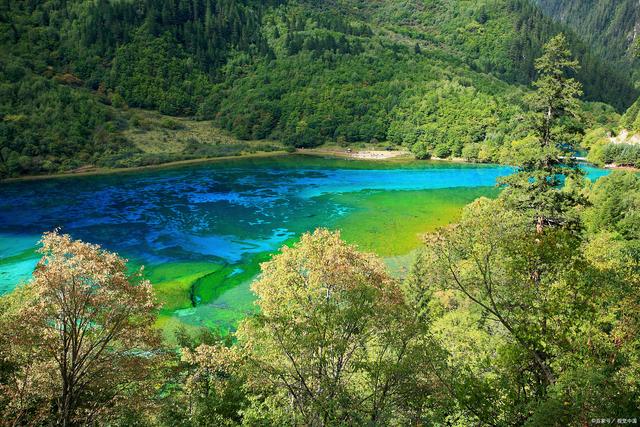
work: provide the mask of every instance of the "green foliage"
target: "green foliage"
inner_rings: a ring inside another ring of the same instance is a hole
[[[568,117],[574,113],[579,84],[566,76],[566,69],[575,67],[562,37],[556,37],[546,46],[545,53],[536,63],[542,75],[536,82],[539,91],[531,95],[530,135],[505,147],[505,154],[520,170],[504,181],[508,186],[496,201],[479,199],[466,208],[459,224],[432,235],[419,255],[407,283],[414,306],[432,321],[432,331],[449,355],[439,377],[458,404],[456,411],[463,417],[497,425],[584,425],[604,412],[618,418],[637,414],[640,390],[626,385],[637,381],[640,319],[637,313],[640,256],[638,207],[640,191],[638,176],[624,172],[603,178],[585,192],[591,206],[585,209],[579,184],[564,153],[576,137]],[[597,148],[608,131],[603,129],[588,135],[588,144]],[[560,175],[571,179],[561,189]]]
[[[622,115],[618,122],[618,128],[619,134],[616,140],[611,138],[612,133],[614,136],[617,130],[611,131],[604,135],[602,129],[595,129],[589,132],[585,138],[583,145],[589,149],[588,160],[598,165],[613,164],[619,166],[623,166],[640,167],[640,143],[638,145],[640,129],[640,98]]]
[[[574,220],[568,212],[580,201],[580,196],[572,187],[562,188],[563,180],[567,178],[574,180],[579,179],[583,175],[572,158],[583,130],[575,120],[578,116],[579,104],[577,98],[581,93],[581,86],[576,80],[567,76],[568,72],[578,67],[577,61],[573,60],[564,35],[557,35],[546,45],[544,54],[536,60],[536,68],[539,72],[539,77],[533,84],[538,89],[527,97],[531,109],[527,117],[528,137],[515,141],[503,152],[505,161],[518,167],[517,173],[500,180],[505,187],[503,197],[512,207],[529,213],[536,223],[539,231],[546,225],[564,226]]]
[[[592,207],[585,213],[587,228],[592,233],[605,232],[614,232],[629,240],[640,240],[640,177],[630,172],[614,172],[613,174],[598,180],[587,193]]]
[[[39,251],[42,256],[30,282],[16,288],[15,294],[0,298],[0,360],[10,368],[0,378],[0,411],[3,421],[18,425],[80,425],[93,424],[99,420],[116,424],[147,408],[154,390],[155,373],[163,360],[158,330],[153,327],[159,309],[150,283],[142,278],[141,271],[127,271],[126,260],[95,245],[72,240],[69,235],[61,235],[55,232],[43,234]]]
[[[620,123],[622,127],[632,131],[640,132],[640,99],[638,99],[625,113],[622,117]]]
[[[432,82],[421,88],[421,94],[410,97],[399,104],[394,110],[389,130],[389,140],[397,144],[401,144],[411,148],[414,153],[423,158],[427,154],[442,158],[451,156],[460,157],[464,147],[474,144],[478,147],[482,146],[488,153],[490,145],[499,145],[513,134],[515,123],[510,122],[520,110],[516,105],[510,104],[506,95],[512,95],[499,92],[502,88],[498,85],[498,92],[478,84],[479,89],[461,84],[467,80]],[[482,161],[498,160],[487,155]],[[479,159],[480,148],[476,151]]]
[[[610,164],[621,166],[640,167],[640,147],[637,133],[640,132],[640,100],[634,103],[625,113],[622,117],[612,123],[601,114],[599,122],[607,127],[595,127],[590,130],[585,136],[582,143],[582,147],[589,149],[588,160],[593,163],[600,166]]]
[[[86,164],[96,164],[116,153],[133,153],[137,151],[129,147],[124,140],[115,133],[121,122],[108,107],[98,102],[96,98],[85,91],[70,88],[25,71],[26,75],[17,84],[7,83],[7,73],[0,73],[0,177],[40,173],[50,173],[77,168]]]
[[[83,77],[100,78],[101,65],[96,62],[98,58],[113,57],[120,46],[132,42],[138,37],[161,38],[171,40],[173,49],[180,47],[193,63],[206,73],[215,73],[225,63],[229,52],[235,49],[265,54],[268,49],[260,29],[260,16],[264,7],[278,3],[274,1],[259,2],[254,0],[191,0],[187,1],[147,0],[139,2],[117,2],[101,0],[89,3],[71,2],[66,11],[76,20],[71,28],[65,28],[64,45],[76,56],[75,61]],[[78,51],[72,44],[83,47]],[[61,8],[56,4],[52,4],[52,8]]]
[[[25,174],[54,173],[91,165],[115,167],[143,165],[176,160],[175,154],[151,155],[143,153],[119,135],[127,126],[126,118],[105,103],[119,109],[128,106],[141,106],[174,115],[211,115],[212,78],[216,76],[231,50],[240,49],[251,54],[265,55],[268,49],[259,30],[261,9],[270,3],[205,0],[173,2],[158,0],[139,2],[92,2],[49,0],[27,4],[6,1],[1,5],[0,39],[0,178]]]
[[[601,165],[614,164],[618,166],[623,166],[640,167],[640,145],[636,144],[618,143],[608,143],[595,147],[589,154],[589,160]]]
[[[610,141],[611,131],[605,128],[600,127],[593,129],[591,129],[587,132],[586,132],[581,144],[583,148],[590,149],[590,155],[594,148],[607,143]]]
[[[618,417],[636,416],[640,389],[627,386],[637,378],[639,318],[637,312],[638,273],[637,240],[621,241],[609,232],[637,222],[638,178],[629,174],[614,176],[593,189],[590,199],[594,204],[586,216],[590,232],[587,236],[575,234],[566,229],[549,228],[540,233],[533,228],[527,215],[511,209],[501,200],[480,199],[466,208],[460,223],[431,237],[417,258],[408,281],[414,303],[433,323],[432,331],[448,354],[439,376],[459,406],[455,412],[480,424],[509,425],[582,425],[602,412]]]
[[[0,111],[0,178],[24,174],[49,173],[73,169],[89,163],[94,163],[116,152],[135,152],[115,132],[122,124],[115,114],[104,104],[107,100],[81,88],[84,82],[66,70],[53,68],[60,63],[59,30],[65,19],[54,10],[62,6],[53,2],[25,5],[21,3],[5,2],[2,6],[0,25]]]
[[[117,48],[110,73],[109,84],[126,102],[129,106],[152,109],[156,109],[163,114],[194,116],[199,105],[209,94],[211,84],[205,73],[196,68],[192,58],[187,57],[177,43],[167,34],[153,39],[143,32],[138,32],[132,41]]]
[[[599,102],[586,102],[581,105],[581,117],[584,122],[586,128],[603,127],[609,129],[613,129],[617,127],[621,117],[612,106]]]
[[[502,141],[523,138],[515,123],[522,108],[522,90],[512,84],[528,84],[536,76],[533,59],[540,54],[544,41],[562,29],[525,1],[516,0],[468,2],[454,1],[365,2],[349,0],[329,5],[323,2],[231,0],[151,0],[131,2],[96,1],[92,2],[47,0],[26,5],[10,1],[3,6],[0,67],[0,152],[0,176],[58,172],[91,165],[125,166],[155,163],[196,156],[203,151],[196,147],[188,153],[146,153],[121,137],[127,123],[126,107],[150,108],[169,115],[211,120],[240,139],[278,139],[291,146],[308,147],[339,140],[346,144],[391,140],[409,147],[421,158],[428,158],[438,146],[440,154],[459,157],[466,146],[473,144],[474,161],[496,161]],[[575,77],[584,84],[587,99],[605,100],[620,108],[636,97],[628,79],[620,78],[571,35],[568,42],[583,64]],[[60,113],[44,112],[47,105],[55,105]]]
[[[387,274],[381,261],[371,254],[362,254],[342,241],[339,234],[317,229],[313,234],[305,234],[293,248],[283,248],[282,253],[263,265],[262,276],[252,286],[258,297],[259,314],[243,322],[239,328],[239,343],[247,355],[248,375],[252,382],[271,392],[274,412],[284,411],[293,424],[318,425],[399,425],[417,423],[430,395],[433,378],[427,373],[416,378],[412,373],[421,372],[429,365],[433,350],[423,344],[427,339],[425,325],[418,321],[405,304],[399,285]]]
[[[581,1],[565,0],[536,0],[546,14],[561,22],[566,24],[589,43],[595,53],[615,63],[617,68],[622,69],[624,73],[638,72],[638,63],[634,56],[634,39],[631,35],[640,19],[640,15],[637,5],[631,0],[621,0],[614,3],[592,0]]]
[[[363,15],[403,37],[433,46],[445,46],[458,57],[477,71],[492,74],[509,83],[529,84],[536,76],[534,58],[540,56],[544,44],[553,36],[561,32],[567,33],[570,45],[583,67],[577,74],[577,78],[584,86],[587,99],[606,101],[621,110],[633,102],[638,93],[629,78],[628,72],[620,72],[617,67],[611,66],[592,53],[585,44],[565,27],[544,16],[541,11],[529,1],[522,0],[461,2],[455,1],[441,1],[425,2],[414,0],[400,3],[391,1],[370,2],[365,6],[354,0],[346,2],[353,9],[364,9]]]

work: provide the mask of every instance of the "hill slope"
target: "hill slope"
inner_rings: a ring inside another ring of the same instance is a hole
[[[522,94],[534,76],[533,61],[549,37],[565,28],[551,21],[526,0],[473,1],[453,0],[368,2],[352,0],[321,1],[187,0],[79,1],[43,0],[35,2],[2,2],[0,16],[0,176],[55,172],[90,165],[122,167],[192,157],[199,154],[218,155],[230,152],[205,139],[194,144],[177,144],[179,151],[164,154],[151,150],[130,135],[150,130],[128,107],[156,110],[163,114],[210,121],[238,139],[276,139],[295,146],[314,146],[330,140],[345,144],[381,141],[405,145],[422,157],[464,154],[480,160],[494,160],[503,140],[518,136],[517,116],[522,110]],[[572,48],[583,65],[577,77],[585,84],[585,99],[609,102],[621,110],[637,97],[627,78],[612,71],[575,36],[570,34]]]
[[[577,32],[585,41],[591,45],[596,53],[606,59],[614,61],[627,67],[631,67],[638,73],[640,64],[633,54],[637,47],[638,35],[640,31],[640,9],[636,0],[535,0],[545,13],[554,19],[567,25]]]

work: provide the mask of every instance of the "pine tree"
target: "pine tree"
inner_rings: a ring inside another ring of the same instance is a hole
[[[558,34],[545,45],[543,55],[534,62],[539,78],[533,83],[537,90],[527,97],[530,110],[526,118],[528,136],[511,144],[506,160],[518,168],[516,173],[502,180],[502,184],[506,186],[503,197],[514,208],[531,213],[539,233],[547,226],[567,226],[573,223],[571,209],[580,203],[580,196],[572,187],[562,188],[567,179],[575,180],[581,177],[582,173],[573,157],[581,132],[579,124],[579,98],[582,94],[581,84],[569,75],[579,69],[579,63],[573,59],[564,34]]]

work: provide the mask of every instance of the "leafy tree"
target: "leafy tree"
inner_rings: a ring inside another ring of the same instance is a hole
[[[217,331],[204,327],[194,330],[181,326],[175,332],[177,347],[168,360],[168,369],[164,370],[165,375],[163,379],[164,385],[162,392],[158,397],[157,413],[154,418],[155,424],[171,426],[203,426],[238,425],[242,419],[241,413],[248,405],[245,387],[245,379],[240,368],[244,365],[242,356],[232,344],[232,336],[221,337]]]
[[[531,229],[529,215],[508,208],[503,201],[481,199],[466,207],[460,223],[431,237],[416,262],[410,278],[413,301],[433,319],[432,331],[448,353],[447,366],[440,370],[443,382],[465,416],[493,425],[582,425],[601,412],[621,417],[638,412],[634,409],[639,396],[637,388],[625,386],[637,376],[638,315],[634,308],[638,276],[632,254],[613,241],[602,237],[584,242],[581,237],[560,228],[548,228],[541,234]]]
[[[181,361],[189,366],[189,373],[185,382],[185,389],[188,401],[187,418],[192,425],[202,426],[237,425],[242,421],[241,413],[248,405],[246,394],[244,387],[246,379],[241,369],[245,366],[245,357],[237,347],[229,347],[218,343],[213,345],[202,344],[193,349],[183,349]],[[172,423],[176,419],[167,421]]]
[[[423,322],[417,322],[405,302],[399,286],[386,272],[381,261],[372,255],[360,253],[340,239],[340,234],[320,229],[311,234],[305,234],[293,248],[285,248],[270,261],[264,264],[261,277],[252,286],[258,297],[259,314],[242,322],[238,332],[239,343],[247,354],[250,383],[263,390],[270,390],[271,400],[265,404],[276,412],[285,411],[293,422],[314,425],[359,424],[382,425],[412,423],[421,420],[434,382],[428,368],[431,357]]]
[[[121,414],[143,408],[152,386],[150,374],[157,359],[160,346],[158,332],[152,328],[157,308],[150,283],[141,279],[140,273],[128,274],[125,260],[94,245],[72,240],[69,236],[54,232],[44,234],[40,251],[43,255],[31,281],[2,303],[6,306],[1,319],[2,327],[3,361],[11,366],[10,374],[4,377],[2,407],[3,418],[14,424],[38,424],[77,425],[117,419]]]
[[[595,182],[588,192],[588,198],[593,206],[584,213],[588,232],[595,233],[606,231],[616,233],[629,240],[640,240],[640,179],[635,173],[617,171],[609,176],[602,178]]]

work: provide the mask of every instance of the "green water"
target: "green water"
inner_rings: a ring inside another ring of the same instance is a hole
[[[340,230],[346,240],[384,257],[394,272],[401,274],[410,261],[412,251],[418,247],[421,235],[457,219],[463,206],[479,196],[494,196],[497,177],[511,173],[509,167],[428,162],[381,163],[292,155],[268,158],[250,158],[160,170],[0,184],[0,293],[8,292],[21,282],[28,280],[37,260],[34,250],[40,233],[59,227],[76,238],[100,244],[128,258],[133,265],[143,265],[163,304],[159,323],[169,338],[176,325],[205,326],[227,330],[232,329],[238,320],[254,309],[250,283],[259,272],[259,265],[285,244],[290,244],[303,232],[322,226]],[[604,172],[589,170],[593,177]]]

